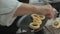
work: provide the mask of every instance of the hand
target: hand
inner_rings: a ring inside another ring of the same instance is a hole
[[[53,9],[51,5],[45,5],[43,6],[35,6],[35,9],[37,9],[33,12],[40,14],[47,16],[49,18],[53,18],[54,17],[54,13]]]

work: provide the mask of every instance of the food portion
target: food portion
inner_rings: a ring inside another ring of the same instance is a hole
[[[39,15],[37,14],[33,14],[30,16],[34,19],[35,18],[39,18],[40,19]]]
[[[45,19],[45,16],[44,15],[40,15],[40,19],[43,20]]]
[[[52,26],[55,28],[60,28],[60,21],[59,20],[55,20],[52,22]]]
[[[29,27],[34,30],[39,29],[40,25],[36,23],[31,23],[30,22]]]
[[[32,14],[31,16],[33,20],[33,22],[29,24],[29,27],[34,30],[39,29],[42,23],[42,20],[46,19],[45,18],[45,16],[36,14]]]
[[[40,20],[44,20],[45,18],[45,16],[43,15],[33,14],[31,15],[33,19],[35,18],[39,18]]]

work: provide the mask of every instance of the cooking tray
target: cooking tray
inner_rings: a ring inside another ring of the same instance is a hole
[[[32,17],[29,15],[26,15],[22,16],[19,20],[17,26],[22,30],[20,31],[24,30],[28,32],[37,32],[41,30],[46,23],[48,19],[47,16],[43,21],[43,23],[42,23],[40,28],[36,30],[33,30],[29,28],[29,25],[32,21]]]

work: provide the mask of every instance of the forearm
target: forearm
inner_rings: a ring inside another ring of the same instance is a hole
[[[34,6],[27,4],[22,4],[16,11],[14,15],[15,16],[21,16],[27,14],[36,13],[45,15],[49,13],[49,10],[50,12],[53,11],[51,7],[50,6],[50,5],[38,6]]]
[[[33,7],[32,5],[24,4],[22,4],[16,11],[14,15],[17,16],[22,16],[23,15],[32,13],[34,8]]]

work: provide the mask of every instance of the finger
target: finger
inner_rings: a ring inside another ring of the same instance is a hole
[[[46,15],[49,19],[54,18],[54,12],[51,11],[51,12]]]
[[[50,10],[50,12],[53,19],[55,15],[55,12],[52,10],[54,9]]]

